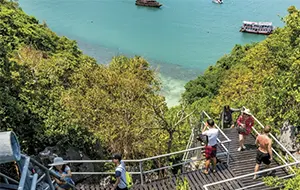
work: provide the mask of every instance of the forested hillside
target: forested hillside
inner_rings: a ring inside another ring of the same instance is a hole
[[[276,136],[278,136],[284,121],[289,120],[292,125],[299,126],[300,110],[300,11],[293,6],[288,9],[288,16],[282,19],[285,24],[284,28],[277,28],[274,33],[261,42],[249,45],[236,45],[233,49],[230,54],[224,56],[215,65],[208,68],[205,73],[196,79],[189,82],[184,86],[186,90],[182,96],[182,104],[194,110],[206,110],[217,118],[224,105],[230,105],[231,107],[240,108],[243,106],[250,108],[252,113],[255,115],[265,124],[271,125]],[[281,187],[283,189],[298,189],[300,184],[299,175],[299,169],[295,177],[289,180],[267,179],[267,185]],[[296,141],[300,142],[300,133]]]
[[[230,54],[224,56],[215,65],[208,68],[204,74],[186,84],[186,90],[183,95],[183,102],[199,110],[204,108],[216,116],[222,110],[222,106],[228,104],[234,107],[240,107],[244,105],[250,108],[254,114],[258,116],[265,124],[269,124],[279,129],[285,120],[290,120],[292,124],[299,125],[300,107],[300,77],[299,73],[300,69],[300,11],[293,7],[288,8],[289,15],[282,19],[286,25],[282,28],[277,28],[274,33],[261,42],[256,44],[242,46],[236,45]]]
[[[169,110],[166,105],[164,97],[160,95],[160,83],[154,71],[150,69],[149,63],[140,57],[129,58],[121,56],[113,58],[110,64],[106,65],[96,63],[94,59],[83,54],[79,49],[76,42],[57,35],[49,29],[45,23],[41,23],[33,17],[27,15],[20,9],[16,3],[1,1],[0,6],[0,131],[11,130],[17,133],[22,145],[23,152],[30,154],[36,154],[47,146],[61,145],[65,147],[72,146],[94,158],[100,159],[97,154],[100,150],[108,157],[113,152],[122,153],[125,157],[133,159],[165,153],[172,150],[182,149],[189,135],[190,127],[186,125],[173,125],[181,118],[177,113],[182,111],[180,107]]]

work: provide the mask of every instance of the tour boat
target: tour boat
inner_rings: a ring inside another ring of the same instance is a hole
[[[141,6],[154,7],[158,8],[162,6],[163,5],[158,2],[154,0],[136,0],[136,3],[134,3],[138,6]]]
[[[219,4],[223,4],[223,0],[212,0],[212,2]]]
[[[250,33],[261,34],[268,35],[272,33],[275,28],[275,27],[272,26],[272,22],[257,22],[243,21],[243,24],[240,30],[240,32],[246,32]]]

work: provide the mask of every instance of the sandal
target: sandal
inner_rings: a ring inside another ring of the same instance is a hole
[[[205,170],[202,172],[207,175],[209,173],[207,172],[209,171]]]

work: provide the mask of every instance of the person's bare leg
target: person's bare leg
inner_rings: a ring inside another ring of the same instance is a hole
[[[244,140],[243,142],[244,136],[241,134],[239,134],[239,151],[242,149],[243,145],[243,144]]]
[[[258,172],[259,170],[260,165],[258,164],[256,164],[255,167],[254,172]],[[257,177],[256,173],[253,178],[254,179],[258,178]]]
[[[245,146],[245,140],[246,136],[242,135],[243,139],[242,137],[242,149],[243,149],[247,148]]]
[[[207,159],[205,163],[205,169],[204,173],[207,174],[208,174],[208,172],[211,160],[209,159]]]
[[[217,171],[216,170],[216,166],[217,160],[215,156],[212,160],[213,160],[213,164],[212,162],[213,166],[213,172]]]
[[[272,174],[274,171],[271,171],[267,172],[267,174],[268,176]],[[265,165],[265,168],[268,169],[270,168],[270,163],[269,165]]]

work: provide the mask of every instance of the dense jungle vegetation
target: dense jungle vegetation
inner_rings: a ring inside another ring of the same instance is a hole
[[[288,16],[282,19],[285,23],[284,27],[276,29],[274,33],[261,42],[247,45],[236,45],[230,54],[224,56],[217,61],[216,65],[210,67],[198,78],[187,83],[179,106],[168,108],[162,95],[160,95],[161,85],[157,75],[146,60],[138,56],[131,58],[123,56],[114,57],[108,65],[98,64],[94,59],[83,54],[78,47],[77,43],[65,37],[59,37],[47,27],[46,23],[39,22],[36,18],[26,15],[16,3],[0,0],[0,131],[12,130],[18,135],[24,152],[28,154],[36,154],[46,147],[58,144],[75,147],[83,151],[92,158],[99,158],[99,150],[107,156],[114,152],[120,152],[127,158],[133,159],[161,154],[172,151],[184,149],[191,131],[189,115],[193,113],[194,122],[199,118],[199,111],[205,110],[217,117],[222,107],[227,104],[233,107],[239,107],[246,105],[261,121],[274,127],[277,134],[284,120],[290,120],[293,125],[299,125],[300,104],[300,11],[293,7],[288,8]]]
[[[132,159],[160,154],[184,148],[191,128],[183,122],[185,115],[180,107],[168,109],[164,97],[160,95],[161,85],[155,72],[151,70],[148,62],[140,57],[129,58],[122,56],[114,57],[109,65],[97,64],[94,59],[83,54],[79,49],[76,42],[64,37],[60,37],[50,30],[45,23],[41,23],[33,17],[25,14],[16,3],[2,1],[0,6],[0,127],[2,131],[13,130],[18,136],[22,145],[23,152],[30,154],[36,154],[47,146],[53,146],[57,144],[75,147],[94,158],[98,157],[100,153],[108,156],[114,152],[121,152],[124,156]]]

